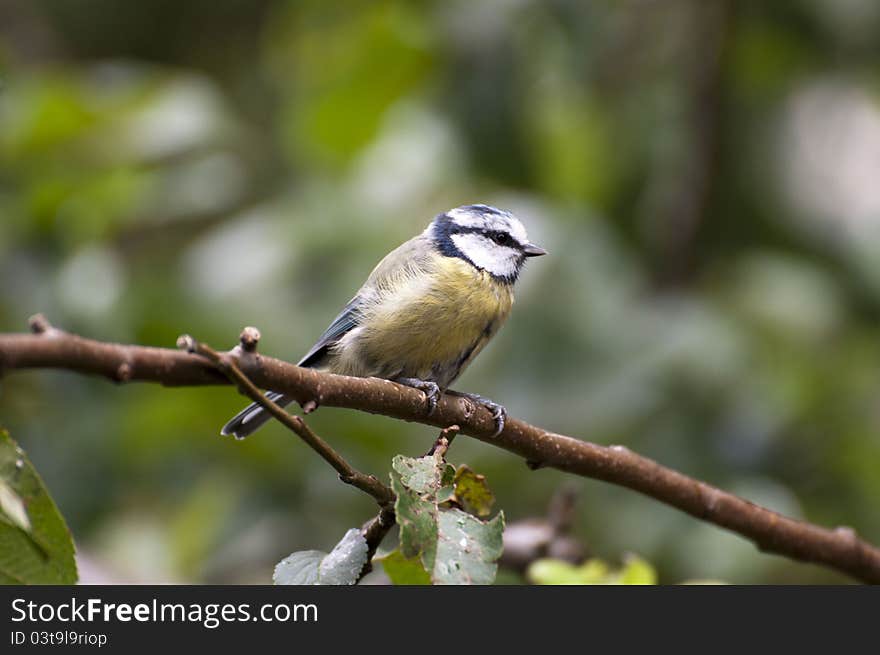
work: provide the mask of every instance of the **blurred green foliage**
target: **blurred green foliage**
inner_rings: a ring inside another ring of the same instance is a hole
[[[29,314],[43,311],[59,326],[97,338],[169,346],[185,331],[217,347],[231,346],[246,323],[261,328],[263,352],[295,360],[306,350],[383,254],[418,231],[438,212],[468,202],[487,202],[515,211],[550,254],[525,270],[509,324],[456,386],[502,401],[517,418],[602,443],[618,443],[789,515],[856,529],[880,543],[880,332],[880,6],[873,0],[755,0],[402,2],[220,1],[7,0],[0,8],[0,331],[21,331]],[[346,529],[363,522],[375,509],[276,424],[243,442],[219,439],[218,429],[245,401],[228,388],[171,390],[145,384],[121,388],[71,374],[38,372],[6,376],[0,388],[0,422],[20,440],[45,479],[77,539],[82,579],[139,582],[269,582],[273,565],[294,549],[330,549]],[[577,531],[603,560],[636,550],[657,567],[663,582],[706,577],[741,583],[841,581],[828,571],[761,554],[748,542],[622,489],[584,480]],[[393,453],[423,453],[436,435],[430,428],[325,407],[311,421],[358,468],[384,477]],[[530,470],[511,454],[461,438],[449,456],[486,475],[509,521],[540,513],[565,474]]]
[[[629,555],[620,570],[614,570],[605,562],[599,559],[590,559],[580,565],[576,566],[564,561],[552,559],[542,559],[534,561],[529,567],[527,574],[528,579],[536,584],[555,585],[601,585],[605,584],[626,585],[657,585],[657,573],[650,564],[637,556]]]

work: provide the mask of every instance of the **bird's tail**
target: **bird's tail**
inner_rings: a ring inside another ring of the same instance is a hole
[[[232,418],[221,430],[221,435],[231,435],[238,439],[243,439],[255,431],[271,418],[271,414],[257,403],[252,403]],[[284,407],[291,403],[294,399],[280,393],[274,392],[266,392],[266,397],[280,406]]]

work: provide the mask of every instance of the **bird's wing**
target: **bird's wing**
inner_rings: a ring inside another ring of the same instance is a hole
[[[346,334],[359,325],[361,317],[361,307],[374,300],[379,291],[389,285],[399,276],[424,270],[431,246],[429,239],[422,234],[408,241],[386,255],[373,270],[364,285],[338,315],[308,352],[297,365],[304,367],[312,367],[319,363],[329,348],[335,344]]]
[[[358,322],[358,314],[357,310],[362,300],[359,293],[348,303],[302,359],[297,364],[303,367],[313,367],[326,353],[327,349],[339,341],[344,335],[357,326]]]

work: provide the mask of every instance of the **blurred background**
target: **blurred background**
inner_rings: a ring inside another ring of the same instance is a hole
[[[233,346],[244,324],[262,329],[261,352],[295,361],[305,352],[382,256],[449,207],[482,201],[514,211],[551,255],[531,263],[519,282],[517,307],[503,331],[455,386],[502,401],[514,417],[603,444],[621,443],[664,464],[787,514],[829,526],[851,525],[872,542],[880,542],[880,8],[876,0],[715,0],[367,2],[209,0],[0,0],[0,331],[24,331],[28,315],[42,311],[58,326],[96,338],[171,347],[184,331],[217,347]],[[375,512],[371,499],[347,487],[296,439],[274,424],[242,443],[218,437],[219,427],[245,403],[231,388],[169,390],[156,385],[117,386],[73,374],[42,371],[8,375],[0,388],[0,421],[27,450],[68,520],[79,547],[83,581],[267,583],[276,562],[296,549],[326,549]],[[759,553],[750,543],[627,490],[583,479],[572,530],[597,555],[613,562],[632,551],[656,565],[662,582],[708,577],[737,583],[844,582],[826,570]],[[437,430],[356,412],[323,408],[310,424],[360,469],[385,476],[393,453],[424,453]],[[568,476],[549,470],[530,472],[518,457],[462,437],[450,457],[486,474],[509,521],[539,515]]]

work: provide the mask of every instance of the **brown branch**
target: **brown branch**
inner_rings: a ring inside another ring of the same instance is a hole
[[[396,522],[396,517],[394,509],[390,507],[386,507],[381,510],[378,515],[363,525],[361,529],[361,533],[364,537],[367,543],[368,549],[366,562],[357,580],[359,580],[372,571],[373,558],[379,546]]]
[[[494,420],[489,412],[466,399],[443,395],[433,413],[428,417],[422,392],[384,380],[338,376],[303,368],[238,347],[224,354],[257,387],[283,392],[303,404],[310,401],[319,405],[351,408],[443,428],[457,423],[463,433],[518,455],[537,466],[548,467],[630,488],[701,519],[732,531],[755,542],[760,550],[830,567],[865,582],[880,583],[880,549],[864,541],[850,528],[825,529],[806,522],[793,520],[663,466],[620,446],[605,447],[547,431],[512,418],[507,421],[503,432],[493,438]],[[230,381],[202,356],[175,350],[104,343],[68,334],[37,320],[31,324],[38,335],[0,334],[0,371],[30,368],[58,368],[104,376],[117,382],[150,381],[170,386],[224,384]]]
[[[426,454],[425,456],[432,456],[439,453],[440,457],[445,457],[447,451],[455,437],[460,432],[460,427],[457,425],[451,425],[443,429],[435,442]]]

